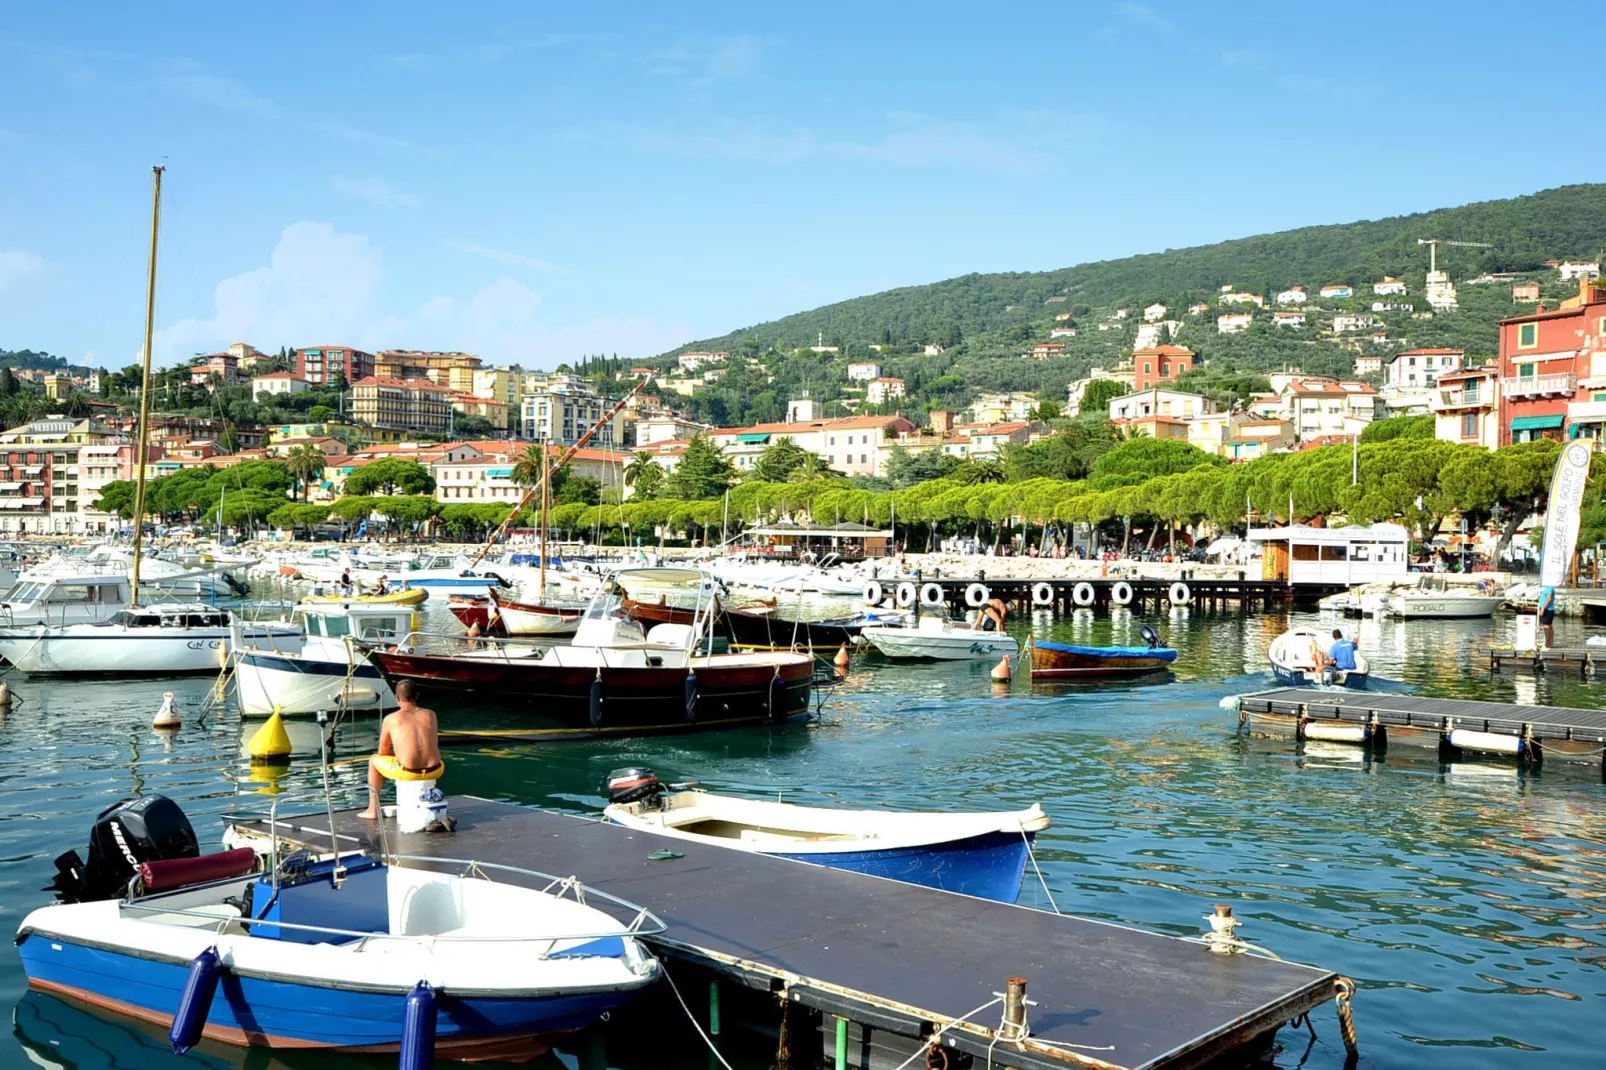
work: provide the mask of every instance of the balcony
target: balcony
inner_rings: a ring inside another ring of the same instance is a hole
[[[1461,410],[1472,410],[1493,408],[1494,394],[1480,391],[1466,391],[1459,389],[1439,389],[1434,392],[1430,407],[1434,413]]]
[[[1549,396],[1572,396],[1577,390],[1577,375],[1570,373],[1525,377],[1506,377],[1502,379],[1502,390],[1506,398],[1525,398]]]

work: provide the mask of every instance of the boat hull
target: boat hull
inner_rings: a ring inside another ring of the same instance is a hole
[[[1323,638],[1310,631],[1296,629],[1279,636],[1273,640],[1268,651],[1268,659],[1275,679],[1284,685],[1298,687],[1324,685],[1359,690],[1368,687],[1370,666],[1364,655],[1356,652],[1357,668],[1349,670],[1313,667],[1308,652],[1311,642],[1322,644]]]
[[[142,628],[125,630],[110,625],[93,628],[96,634],[46,635],[21,631],[0,635],[0,656],[28,675],[181,675],[219,672],[227,660],[232,639],[228,628],[191,630],[178,634],[158,634],[162,629]],[[297,651],[301,648],[301,636],[267,632],[259,629],[246,629],[241,636],[245,643]]]
[[[546,606],[507,601],[492,597],[495,607],[493,613],[507,634],[514,636],[572,636],[578,628],[583,610],[579,608]]]
[[[478,634],[485,636],[501,636],[506,635],[499,617],[492,618],[492,607],[488,598],[482,596],[472,597],[458,596],[449,603],[449,610],[466,629],[479,628]]]
[[[626,597],[621,600],[621,605],[628,616],[646,625],[669,623],[690,626],[694,625],[696,614],[694,609],[680,607],[664,602],[639,601]]]
[[[1502,600],[1497,597],[1463,598],[1408,598],[1396,596],[1389,601],[1389,614],[1402,619],[1483,619],[1492,617]]]
[[[1035,679],[1136,676],[1169,670],[1178,655],[1175,650],[1168,648],[1094,648],[1035,641],[1031,646],[1031,676]]]
[[[789,854],[775,851],[776,856],[1012,904],[1020,895],[1032,834],[993,832],[960,840],[924,846],[818,854]]]
[[[230,969],[220,980],[203,1035],[227,1044],[285,1048],[330,1048],[352,1053],[397,1051],[407,995],[416,977],[381,992],[328,987],[239,974]],[[21,938],[18,947],[31,988],[165,1026],[173,1020],[191,964],[78,943],[54,934],[30,933]],[[562,1036],[581,1028],[631,999],[633,991],[499,997],[456,997],[444,989],[437,994],[437,1052],[484,1059],[509,1051],[540,1052]]]
[[[337,594],[313,595],[304,598],[304,602],[315,604],[414,605],[425,602],[429,596],[429,592],[423,588],[395,590],[385,595],[352,595],[348,596]]]
[[[283,714],[306,714],[344,709],[390,709],[397,705],[394,693],[377,668],[364,662],[352,667],[345,663],[298,656],[246,651],[238,656],[234,670],[241,714],[250,717],[265,717],[277,711]]]
[[[1020,646],[1012,636],[997,632],[931,632],[913,628],[866,628],[862,633],[881,653],[890,658],[912,660],[973,660],[1017,654]]]
[[[369,656],[392,686],[402,679],[414,679],[430,692],[458,694],[517,715],[516,730],[496,733],[561,738],[660,733],[770,723],[807,718],[813,682],[813,662],[801,656],[779,667],[725,654],[694,661],[697,677],[697,702],[688,712],[686,668],[604,668],[547,664],[533,657],[465,657],[374,651]],[[772,714],[770,707],[771,682],[778,674],[784,685],[784,700]],[[600,710],[593,720],[593,683],[601,681]]]
[[[730,644],[734,648],[770,650],[810,649],[834,652],[842,646],[856,644],[863,626],[823,622],[797,622],[769,614],[726,609],[723,618]]]

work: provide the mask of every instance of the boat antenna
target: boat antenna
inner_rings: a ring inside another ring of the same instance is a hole
[[[142,385],[135,460],[136,476],[131,584],[131,606],[139,606],[142,536],[146,486],[146,463],[151,376],[155,286],[157,266],[159,217],[162,177],[165,166],[153,165],[153,196],[144,342],[142,354]]]

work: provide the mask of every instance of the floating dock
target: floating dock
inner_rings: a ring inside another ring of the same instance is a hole
[[[975,609],[977,596],[1003,599],[1015,615],[1035,609],[1064,614],[1079,609],[1127,608],[1133,611],[1156,611],[1173,606],[1192,606],[1209,610],[1284,607],[1292,604],[1296,598],[1316,598],[1332,590],[1303,585],[1296,589],[1284,581],[1247,579],[1244,573],[1233,579],[1200,578],[1186,570],[1178,579],[1129,578],[1118,575],[1093,579],[988,579],[984,572],[965,577],[924,575],[912,580],[878,580],[882,596],[892,598],[904,608],[918,602],[926,610]]]
[[[1228,1057],[1241,1066],[1267,1054],[1276,1031],[1347,990],[1348,982],[1319,968],[1250,955],[1216,953],[1198,942],[719,847],[658,837],[589,819],[468,797],[452,798],[456,835],[400,835],[387,823],[389,850],[402,855],[447,856],[579,876],[586,885],[646,906],[667,923],[667,932],[648,940],[694,1011],[717,1033],[721,1005],[729,1029],[735,1007],[761,1007],[772,1019],[754,1027],[777,1030],[790,1057],[829,1066],[893,1066],[911,1056],[922,1066],[959,1068],[970,1064],[1054,1070],[1079,1067],[1182,1070]],[[950,1025],[1025,978],[1028,1035],[1018,1040],[1003,1037],[1001,1006],[991,1006],[961,1024]],[[279,818],[279,837],[315,851],[328,851],[332,840],[327,816]],[[345,809],[332,819],[342,850],[380,851],[377,826]],[[268,821],[238,822],[252,836],[268,835]],[[653,861],[649,855],[667,846],[683,856]]]
[[[1352,743],[1379,750],[1392,746],[1428,748],[1447,758],[1481,754],[1505,755],[1534,766],[1548,760],[1586,761],[1606,770],[1606,711],[1601,710],[1308,688],[1284,688],[1243,695],[1238,700],[1240,729],[1256,735]]]
[[[1594,674],[1600,660],[1606,660],[1606,647],[1551,647],[1528,650],[1518,650],[1511,646],[1497,646],[1486,649],[1490,672],[1499,672],[1503,668],[1525,669],[1536,672],[1543,672],[1553,668],[1572,670],[1586,676]]]

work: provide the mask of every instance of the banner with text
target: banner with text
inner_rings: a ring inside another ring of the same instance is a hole
[[[1593,451],[1590,445],[1582,441],[1573,441],[1564,448],[1559,456],[1550,486],[1540,573],[1540,586],[1560,587],[1565,585],[1580,527],[1582,505]]]

